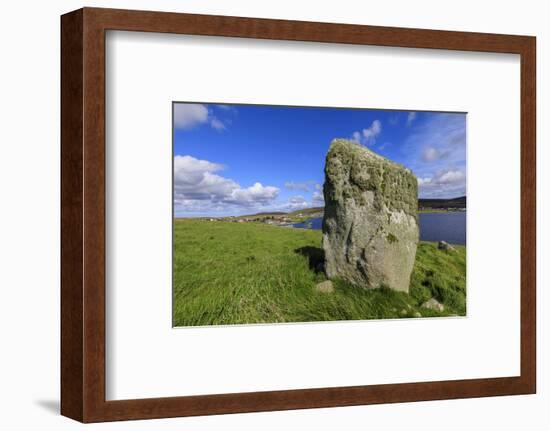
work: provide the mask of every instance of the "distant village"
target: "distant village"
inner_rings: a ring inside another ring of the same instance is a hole
[[[217,217],[200,217],[199,219],[213,222],[220,221],[240,223],[255,222],[278,226],[292,226],[297,223],[301,223],[314,218],[323,217],[324,208],[318,207],[316,208],[310,208],[288,213],[279,212],[267,213],[261,213],[249,215]],[[419,199],[418,212],[466,212],[466,197],[452,199]]]
[[[235,216],[219,217],[215,218],[211,217],[203,217],[200,219],[213,222],[218,221],[241,223],[251,222],[264,223],[269,225],[282,226],[291,226],[296,223],[302,222],[310,219],[323,216],[323,208],[314,210],[310,209],[303,212],[298,211],[290,213],[262,213],[251,215]]]

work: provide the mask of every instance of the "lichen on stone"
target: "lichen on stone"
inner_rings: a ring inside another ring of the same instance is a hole
[[[395,243],[399,241],[397,237],[393,234],[392,233],[388,233],[388,236],[387,234],[386,238],[390,244],[391,244]]]
[[[352,141],[341,139],[336,139],[332,142],[326,158],[325,175],[337,183],[347,183],[348,187],[344,189],[344,198],[354,199],[359,206],[365,204],[365,197],[364,192],[369,190],[376,191],[374,205],[379,209],[385,207],[391,211],[402,211],[417,218],[417,199],[418,189],[417,180],[413,173],[403,166],[395,163]],[[334,190],[327,190],[330,198],[330,194]],[[341,196],[334,196],[335,199]]]

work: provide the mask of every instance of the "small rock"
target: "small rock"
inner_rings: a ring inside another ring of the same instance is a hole
[[[417,311],[416,311],[413,316],[416,318],[418,318],[422,317],[421,313]]]
[[[316,285],[315,289],[320,292],[326,293],[330,293],[334,291],[334,287],[332,282],[329,280],[327,280]]]
[[[422,307],[434,310],[441,312],[444,311],[444,305],[438,302],[435,298],[431,298],[423,304],[422,303]]]
[[[445,241],[439,241],[438,244],[438,249],[444,251],[455,251],[455,248],[451,245]]]

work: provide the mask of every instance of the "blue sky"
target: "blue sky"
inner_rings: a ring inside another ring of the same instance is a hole
[[[322,192],[324,160],[331,141],[335,138],[352,139],[380,154],[411,169],[419,180],[419,197],[450,198],[466,195],[466,114],[356,109],[313,108],[273,106],[174,103],[174,207],[176,216],[220,216],[249,214],[261,211],[289,211],[323,205]]]

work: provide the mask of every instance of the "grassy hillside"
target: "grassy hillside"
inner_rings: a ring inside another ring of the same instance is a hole
[[[311,208],[306,208],[294,211],[289,213],[291,215],[303,214],[304,215],[324,213],[324,207],[313,207]]]
[[[279,227],[256,223],[211,222],[193,219],[177,219],[174,225],[174,324],[180,326],[283,322],[296,322],[409,317],[465,314],[465,266],[466,252],[464,247],[458,247],[455,252],[441,252],[434,243],[420,243],[411,282],[410,295],[389,290],[367,290],[359,289],[339,280],[334,280],[335,290],[331,293],[322,293],[315,290],[315,285],[326,279],[318,265],[323,259],[320,231]],[[433,296],[446,305],[445,312],[441,313],[420,307],[423,302]]]

